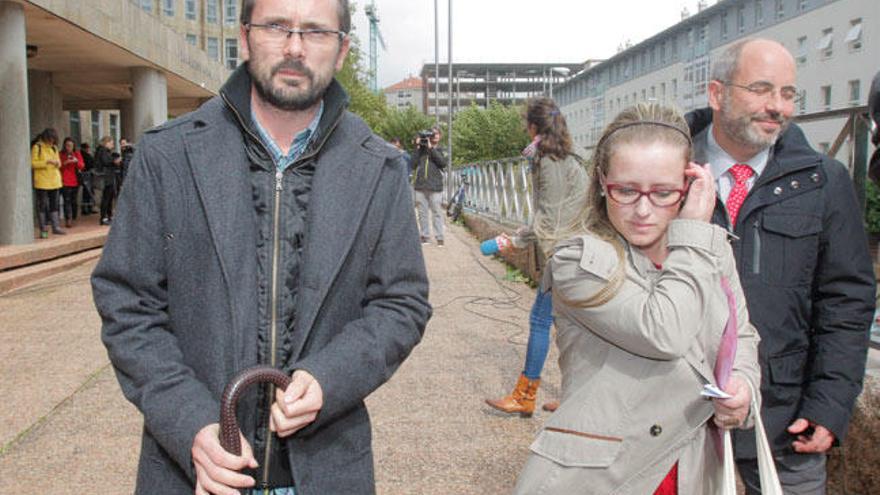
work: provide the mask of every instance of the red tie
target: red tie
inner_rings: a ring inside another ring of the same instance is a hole
[[[753,169],[748,164],[734,164],[729,170],[735,181],[735,183],[729,194],[726,205],[729,215],[731,230],[735,226],[739,210],[743,203],[748,192],[747,181],[754,173]]]

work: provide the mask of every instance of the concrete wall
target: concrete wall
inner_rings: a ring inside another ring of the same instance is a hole
[[[126,49],[148,62],[178,75],[186,80],[192,81],[213,92],[218,92],[228,73],[222,65],[208,58],[205,52],[186,43],[185,36],[159,21],[155,16],[144,11],[134,2],[126,0],[29,0],[34,4],[98,36]],[[178,8],[183,9],[183,2],[178,2]]]

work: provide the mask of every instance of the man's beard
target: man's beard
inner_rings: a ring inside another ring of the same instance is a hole
[[[298,60],[285,60],[273,67],[267,75],[259,74],[261,67],[248,63],[248,70],[258,94],[264,100],[276,108],[287,111],[302,111],[310,108],[317,104],[323,96],[333,77],[324,77],[320,74],[317,75]],[[294,86],[282,82],[277,88],[273,83],[274,76],[280,71],[285,69],[297,71],[308,80],[308,89],[302,89],[303,83]]]
[[[773,112],[737,115],[733,109],[729,95],[725,95],[721,107],[720,118],[718,124],[724,132],[739,144],[757,151],[773,146],[779,137],[788,127],[790,123],[790,118],[786,118],[781,112]],[[774,121],[780,124],[776,132],[770,135],[760,132],[751,125],[755,120],[765,120]]]

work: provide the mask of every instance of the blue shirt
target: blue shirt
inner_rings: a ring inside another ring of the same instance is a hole
[[[269,134],[261,125],[252,110],[251,117],[253,123],[258,132],[261,139],[271,154],[274,161],[279,171],[283,171],[300,157],[314,137],[322,116],[324,108],[324,104],[322,99],[315,116],[308,126],[294,137],[286,157],[280,148]]]

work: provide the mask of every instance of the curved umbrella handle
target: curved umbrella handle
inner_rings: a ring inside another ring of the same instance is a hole
[[[237,401],[244,390],[252,384],[266,382],[271,382],[282,389],[286,389],[292,379],[280,370],[267,366],[258,366],[241,371],[226,387],[221,398],[220,425],[220,444],[227,451],[237,456],[241,455],[240,431],[236,415]]]

